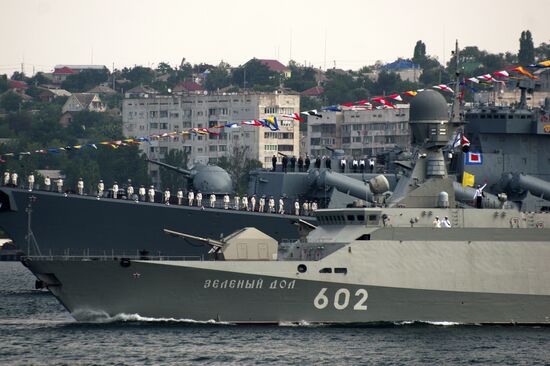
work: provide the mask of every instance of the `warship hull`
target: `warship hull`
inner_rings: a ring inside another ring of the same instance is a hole
[[[136,202],[131,200],[103,198],[99,200],[93,196],[64,195],[55,192],[39,191],[0,187],[0,226],[21,250],[28,251],[26,237],[28,230],[27,225],[28,219],[26,209],[31,195],[37,198],[32,207],[32,231],[42,254],[102,254],[109,253],[134,255],[141,250],[145,250],[154,255],[183,256],[196,256],[205,254],[209,248],[195,242],[184,241],[164,234],[163,229],[183,231],[194,235],[218,239],[246,226],[254,226],[278,240],[300,238],[299,227],[294,223],[300,218],[314,223],[316,218],[219,209],[214,209],[173,205],[168,206],[160,203]],[[31,244],[31,254],[37,254],[36,248]]]
[[[426,241],[371,241],[351,243],[320,260],[312,261],[162,261],[128,260],[124,263],[112,258],[79,259],[73,258],[28,258],[23,262],[48,288],[78,321],[114,317],[121,314],[136,314],[144,317],[186,319],[235,323],[282,323],[286,322],[335,323],[401,322],[414,321],[472,323],[550,323],[550,246],[548,242]],[[298,269],[299,264],[307,267],[306,271]]]

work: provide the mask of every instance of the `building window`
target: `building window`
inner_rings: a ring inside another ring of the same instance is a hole
[[[158,123],[150,123],[149,125],[150,129],[158,129]]]
[[[160,111],[160,118],[167,118],[168,116],[168,111]]]
[[[150,111],[149,113],[149,117],[152,118],[156,117],[157,115],[157,111]]]
[[[281,151],[292,152],[294,150],[294,146],[292,145],[278,145],[278,150]]]
[[[159,153],[162,154],[167,154],[168,150],[168,147],[160,147],[159,149]]]
[[[269,144],[265,144],[264,147],[264,151],[277,151],[277,145]]]
[[[161,123],[159,125],[161,130],[162,129],[166,129],[164,130],[168,129],[168,123]]]
[[[226,151],[226,147],[227,149],[226,145],[219,145],[219,151]]]
[[[218,150],[218,146],[216,145],[210,145],[209,147],[209,151],[212,152],[217,152]]]

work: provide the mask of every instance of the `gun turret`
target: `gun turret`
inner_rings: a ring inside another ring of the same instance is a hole
[[[191,171],[173,166],[165,163],[153,160],[147,159],[147,162],[157,165],[176,172],[186,177],[187,178],[192,178],[193,175]]]
[[[225,170],[218,166],[198,164],[191,170],[182,169],[168,164],[157,161],[147,159],[148,162],[173,171],[182,175],[187,179],[188,179],[190,188],[195,190],[199,190],[204,193],[208,194],[212,193],[217,194],[231,194],[234,192],[231,178]]]

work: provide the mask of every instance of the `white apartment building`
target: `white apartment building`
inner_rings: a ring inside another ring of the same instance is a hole
[[[409,104],[398,105],[398,109],[364,110],[357,111],[353,110],[346,110],[339,112],[322,112],[322,118],[308,117],[308,151],[310,155],[314,156],[327,154],[326,146],[336,149],[342,149],[347,157],[354,158],[369,157],[392,148],[396,145],[405,148],[410,147],[410,133],[408,124],[409,118]]]
[[[220,136],[191,134],[144,143],[140,147],[150,159],[161,160],[170,149],[179,149],[188,152],[190,162],[216,163],[221,156],[230,156],[235,149],[245,149],[247,157],[261,161],[264,167],[270,167],[273,154],[281,158],[278,152],[291,156],[299,154],[299,121],[279,120],[279,131],[273,131],[264,127],[242,125],[238,128],[212,129],[213,126],[235,123],[274,116],[279,118],[281,114],[300,113],[300,95],[284,94],[278,92],[268,93],[190,94],[186,95],[160,96],[150,92],[128,93],[123,102],[123,134],[128,137],[143,137],[175,131],[186,131],[192,128],[209,128]],[[158,176],[158,168],[150,167],[150,173],[155,181]]]

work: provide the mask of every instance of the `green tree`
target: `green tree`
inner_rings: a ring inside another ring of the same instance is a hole
[[[242,194],[246,193],[250,172],[253,170],[261,167],[262,165],[260,161],[249,158],[248,146],[236,146],[233,150],[231,155],[222,157],[218,160],[218,165],[227,171],[236,185],[235,189],[237,193]]]
[[[537,61],[539,62],[543,61],[550,60],[550,43],[547,43],[543,42],[535,49],[535,53]],[[1,92],[1,88],[0,86],[0,90]]]
[[[104,68],[100,70],[84,70],[76,74],[70,76],[64,81],[63,81],[61,87],[71,92],[84,92],[94,87],[103,82],[106,82],[109,78],[110,73],[108,69]]]
[[[132,68],[124,68],[121,72],[121,76],[131,81],[131,87],[142,85],[149,85],[153,83],[155,76],[155,72],[151,68],[140,66],[136,66]]]
[[[229,69],[226,64],[220,64],[220,65],[209,70],[208,76],[206,78],[205,84],[205,88],[210,91],[214,91],[228,86],[231,84],[231,79]]]
[[[519,63],[523,65],[533,64],[535,60],[535,52],[531,32],[528,30],[522,32],[519,41],[520,45],[519,49],[518,58]]]
[[[246,63],[246,64],[233,70],[232,77],[233,83],[244,88],[253,88],[256,90],[274,90],[279,84],[279,75],[271,70],[265,65],[261,63],[258,59],[254,58]]]
[[[0,93],[2,93],[9,89],[9,85],[7,75],[3,74],[4,75],[0,75]]]
[[[289,63],[289,67],[291,70],[291,77],[284,81],[284,86],[295,91],[300,92],[304,91],[317,85],[316,76],[317,72],[314,68],[310,67],[303,67],[299,65],[294,61],[291,60]]]
[[[162,75],[163,74],[171,73],[174,71],[173,69],[168,63],[164,62],[160,62],[157,67],[155,71],[160,74]]]
[[[422,63],[426,58],[426,46],[420,39],[416,44],[414,48],[412,61],[418,64]]]
[[[186,180],[184,176],[176,172],[160,166],[159,170],[160,174],[160,178],[164,189],[169,189],[174,192],[181,188],[182,189],[186,187]],[[162,162],[181,169],[187,169],[188,157],[187,153],[182,150],[176,149],[170,149],[169,151],[162,160]]]
[[[0,102],[0,106],[8,112],[13,112],[17,111],[21,108],[22,102],[22,97],[17,94],[18,93],[12,92],[7,92],[1,97]]]

